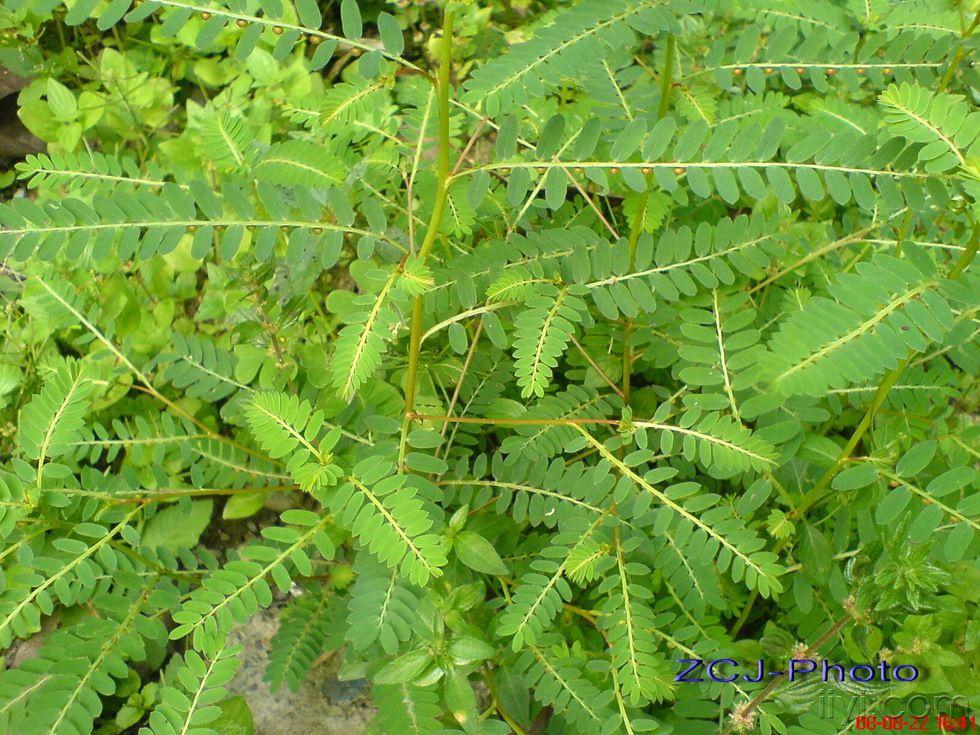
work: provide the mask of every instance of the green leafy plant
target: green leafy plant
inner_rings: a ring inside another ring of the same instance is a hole
[[[625,0],[406,3],[375,0],[2,0],[0,62],[31,82],[18,94],[19,120],[48,147],[14,164],[0,208],[3,343],[0,352],[0,641],[16,662],[0,674],[0,730],[11,733],[179,735],[252,732],[247,702],[231,695],[241,653],[231,634],[263,608],[282,607],[265,677],[272,688],[298,688],[329,652],[341,659],[340,676],[370,680],[377,733],[839,733],[890,697],[925,691],[978,701],[977,323],[980,162],[976,2]],[[919,666],[915,684],[677,683],[678,659],[765,660],[778,668],[793,656]],[[38,652],[16,659],[17,646],[37,635]],[[220,535],[253,520],[258,533]],[[829,690],[837,705],[812,707]]]

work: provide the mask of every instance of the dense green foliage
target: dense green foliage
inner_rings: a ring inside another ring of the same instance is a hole
[[[373,733],[603,733],[845,733],[859,714],[884,714],[883,700],[912,693],[960,695],[963,706],[980,702],[977,456],[980,169],[976,0],[496,0],[484,3],[323,0],[1,0],[0,63],[32,81],[18,95],[18,117],[48,148],[1,172],[0,235],[0,644],[10,649],[43,629],[38,652],[0,674],[0,731],[5,733],[186,735],[245,731],[227,689],[240,662],[231,630],[285,598],[266,673],[271,687],[298,687],[326,652],[343,650],[342,676],[369,679],[378,712]],[[677,658],[765,659],[777,671],[794,653],[840,661],[912,663],[924,673],[914,684],[676,684]],[[227,548],[219,531],[240,528],[251,517],[261,532]]]

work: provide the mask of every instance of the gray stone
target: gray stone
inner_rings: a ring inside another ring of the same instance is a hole
[[[374,714],[367,681],[340,681],[335,677],[342,653],[324,657],[315,664],[309,676],[296,693],[285,686],[273,693],[264,679],[270,642],[279,626],[278,610],[275,606],[268,610],[262,610],[246,624],[236,629],[231,642],[243,645],[242,662],[236,677],[228,687],[230,693],[243,696],[249,704],[254,718],[256,735],[357,735],[362,732]]]

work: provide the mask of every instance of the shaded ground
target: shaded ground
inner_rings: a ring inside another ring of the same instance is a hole
[[[28,132],[17,116],[17,92],[28,84],[28,80],[18,76],[0,67],[0,158],[7,159],[19,159],[30,153],[36,153],[44,150],[44,143]]]

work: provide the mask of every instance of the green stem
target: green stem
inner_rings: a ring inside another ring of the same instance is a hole
[[[628,240],[629,254],[629,271],[634,270],[636,248],[639,236],[642,231],[649,199],[651,181],[648,174],[646,188],[642,194]],[[633,323],[632,319],[627,318],[624,333],[622,359],[623,366],[622,389],[623,401],[627,406],[630,400],[631,384],[632,351],[630,345],[630,339],[633,328]]]
[[[447,6],[444,17],[443,28],[443,36],[440,59],[440,66],[437,79],[438,89],[439,141],[437,165],[437,187],[434,206],[425,238],[419,252],[419,258],[423,261],[427,258],[437,237],[447,196],[447,185],[450,175],[450,131],[449,112],[451,87],[450,78],[452,59],[452,36],[454,17],[454,11]]]
[[[674,60],[676,53],[676,37],[672,33],[667,36],[664,65],[660,78],[660,90],[661,94],[658,112],[658,119],[664,117],[670,107]],[[637,244],[646,216],[652,180],[652,175],[648,173],[646,187],[642,194],[634,221],[628,238],[630,270],[633,269]],[[632,320],[626,319],[622,357],[623,369],[622,390],[624,403],[629,404],[631,387],[631,351],[629,343],[633,327]]]
[[[948,274],[948,278],[955,279],[968,268],[976,256],[980,242],[980,225],[974,225],[970,241],[961,255]]]
[[[788,515],[792,518],[800,518],[812,507],[824,498],[830,484],[847,460],[871,424],[874,416],[883,403],[888,393],[911,360],[907,358],[885,376],[877,390],[871,404],[832,466],[822,475],[814,487],[803,497],[799,503]],[[733,638],[737,635],[746,622],[758,596],[758,592],[753,592],[745,604],[732,630]],[[788,540],[784,539],[772,550],[778,555],[788,544]]]
[[[417,375],[421,341],[421,330],[423,306],[423,296],[415,296],[412,304],[411,327],[405,398],[405,408],[406,416],[414,411],[416,391]]]
[[[896,238],[895,257],[901,257],[902,245],[908,236],[908,232],[913,214],[913,210],[909,208],[906,213]]]
[[[855,429],[846,445],[841,451],[835,462],[821,477],[817,483],[803,498],[790,515],[794,517],[800,517],[810,508],[818,502],[823,499],[831,482],[848,459],[872,423],[874,416],[885,400],[888,394],[912,358],[907,358],[887,374],[879,386],[870,406]]]
[[[867,411],[864,415],[847,443],[832,466],[823,474],[817,483],[803,498],[800,503],[790,514],[795,517],[800,517],[811,507],[823,498],[830,483],[840,470],[872,423],[874,416],[880,408],[889,392],[910,362],[912,358],[908,357],[886,375],[880,384]],[[900,258],[903,243],[907,238],[913,212],[909,209],[897,234],[895,256]]]
[[[967,51],[961,43],[950,63],[935,92],[937,95],[945,90],[951,81],[962,59],[967,55]],[[961,41],[967,39],[973,32],[980,23],[980,11],[975,16],[970,26],[963,31],[961,35]]]
[[[105,499],[111,504],[146,503],[176,499],[182,497],[230,496],[239,495],[264,493],[291,492],[301,489],[295,485],[281,485],[277,486],[236,488],[191,488],[160,492],[137,496],[112,495],[107,494]]]
[[[740,709],[740,713],[743,717],[747,717],[765,701],[784,683],[783,679],[774,678],[750,701]],[[822,648],[825,644],[836,636],[852,619],[851,615],[847,614],[835,622],[828,631],[823,634],[817,641],[806,649],[803,657],[811,657]],[[722,731],[722,735],[731,735],[736,729],[731,723]]]
[[[661,95],[658,113],[658,118],[662,118],[669,109],[673,77],[674,60],[676,49],[676,36],[672,33],[667,36],[664,67],[660,80],[660,87]]]
[[[936,90],[937,95],[945,90],[951,81],[954,74],[962,58],[966,55],[966,51],[961,47],[956,52],[950,64],[940,82]]]
[[[441,415],[419,414],[413,412],[409,414],[409,418],[415,420],[482,425],[509,426],[561,426],[584,425],[600,425],[619,426],[621,422],[615,419],[591,418],[535,418],[531,419],[513,418],[446,416]]]
[[[526,735],[525,731],[509,714],[501,704],[496,686],[493,677],[493,672],[488,668],[483,669],[483,676],[492,699],[491,708],[500,714],[503,719],[516,735]]]
[[[832,480],[840,470],[872,423],[874,416],[884,402],[889,392],[912,359],[910,356],[887,374],[879,386],[868,409],[835,462],[821,477],[813,488],[805,495],[797,506],[789,515],[797,519],[823,499]],[[949,271],[948,278],[955,279],[970,266],[976,255],[980,241],[980,226],[974,226],[970,241],[958,260]],[[758,596],[758,592],[753,592],[743,608],[732,630],[732,637],[736,636],[744,625]],[[785,539],[774,547],[774,553],[779,554],[788,543]]]
[[[450,174],[450,136],[449,113],[451,84],[450,79],[452,60],[452,32],[455,12],[450,3],[444,12],[443,31],[438,77],[439,145],[437,167],[437,186],[432,214],[425,237],[418,254],[419,262],[425,262],[437,238],[446,201]],[[414,411],[423,314],[423,295],[418,295],[413,299],[405,399],[405,416],[402,427],[399,455],[399,465],[403,466],[410,416]]]

